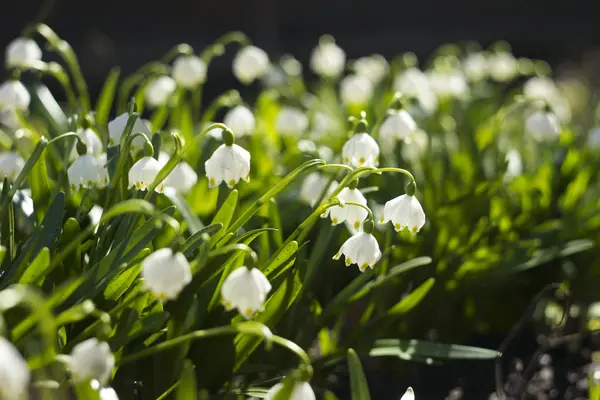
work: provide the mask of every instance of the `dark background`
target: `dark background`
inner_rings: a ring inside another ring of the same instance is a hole
[[[46,23],[71,44],[77,53],[93,94],[97,93],[109,69],[118,64],[124,73],[130,73],[145,62],[159,58],[176,43],[187,42],[199,51],[224,33],[233,30],[241,30],[272,56],[291,53],[305,64],[319,36],[324,33],[333,34],[342,48],[353,58],[377,52],[390,58],[404,51],[413,51],[422,59],[441,44],[473,39],[486,46],[498,40],[508,40],[517,55],[545,59],[555,65],[564,61],[580,62],[583,56],[600,45],[600,2],[596,0],[457,0],[453,1],[435,0],[404,1],[376,0],[150,0],[102,0],[96,1],[74,0],[21,0],[13,1],[3,0],[5,6],[0,15],[0,46],[5,46],[28,23],[34,20]],[[230,50],[227,55],[216,60],[209,72],[208,97],[219,91],[238,86],[231,74],[231,58],[235,52]]]

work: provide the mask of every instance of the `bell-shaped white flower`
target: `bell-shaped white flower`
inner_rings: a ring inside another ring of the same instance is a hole
[[[11,68],[23,65],[33,61],[39,61],[42,57],[42,51],[38,44],[33,40],[28,38],[20,37],[10,42],[5,51],[5,64],[7,68]]]
[[[339,184],[335,181],[329,183],[330,179],[323,175],[317,172],[312,172],[305,177],[300,190],[300,199],[305,203],[313,207],[323,194],[327,187],[330,194],[337,186]],[[324,198],[328,197],[326,192]]]
[[[270,67],[269,59],[267,53],[263,50],[255,46],[245,46],[238,51],[233,61],[233,73],[239,81],[245,84],[249,84],[265,75]]]
[[[332,78],[339,76],[343,71],[346,63],[346,54],[335,42],[331,36],[326,35],[320,38],[318,46],[312,52],[310,60],[310,66],[313,71],[314,72],[321,77]]]
[[[385,77],[389,70],[389,65],[386,59],[381,54],[374,54],[370,56],[360,58],[354,61],[353,69],[357,75],[366,77],[368,79],[375,85],[376,85]]]
[[[90,154],[86,154],[78,157],[74,161],[68,168],[67,173],[70,185],[72,190],[75,191],[83,188],[102,187],[108,183],[108,174],[101,160]]]
[[[187,284],[191,281],[192,277],[190,264],[182,253],[173,253],[172,248],[161,248],[146,257],[142,263],[142,271],[141,275],[144,280],[144,287],[148,288],[154,295],[163,300],[170,299],[175,299]]]
[[[355,230],[358,230],[368,215],[367,210],[359,206],[344,204],[347,202],[357,203],[367,206],[367,201],[366,199],[359,189],[351,189],[347,187],[340,191],[337,197],[340,201],[341,205],[337,205],[329,208],[321,217],[326,217],[328,214],[331,219],[333,225],[337,225],[347,221]]]
[[[484,53],[480,52],[472,53],[466,56],[462,63],[463,70],[468,79],[473,82],[477,82],[485,79],[488,75],[488,61]]]
[[[0,153],[0,180],[6,176],[10,181],[14,181],[18,176],[25,165],[25,161],[23,159],[20,155],[13,151],[8,152]]]
[[[282,107],[278,113],[275,122],[275,128],[278,133],[285,136],[297,136],[303,133],[308,128],[309,122],[308,118],[302,110],[292,107]]]
[[[488,56],[488,69],[491,77],[497,81],[502,82],[506,82],[512,80],[518,73],[518,61],[510,52],[503,51],[493,53]]]
[[[206,64],[198,57],[194,55],[182,55],[177,58],[173,64],[172,72],[172,76],[176,83],[186,88],[191,89],[206,81],[207,68]]]
[[[229,110],[224,116],[223,123],[238,137],[250,135],[255,129],[255,125],[256,123],[255,118],[251,110],[244,106],[240,105]]]
[[[410,162],[415,163],[425,154],[428,148],[429,137],[423,130],[417,129],[409,142],[402,143],[401,153],[402,157],[406,160]]]
[[[221,182],[225,182],[229,188],[232,188],[242,179],[249,183],[250,178],[249,174],[250,170],[250,153],[241,147],[235,144],[230,145],[224,144],[215,150],[213,154],[205,163],[205,167],[206,175],[209,181],[209,188],[213,188],[219,186]]]
[[[182,194],[187,194],[198,181],[198,176],[191,166],[186,161],[180,161],[168,175],[164,182],[165,187],[169,187]],[[158,160],[163,166],[167,163],[170,157],[167,153],[161,151],[159,154]]]
[[[410,141],[412,137],[417,129],[416,123],[410,114],[405,109],[400,109],[400,110],[392,112],[386,117],[380,127],[379,133],[381,138],[389,142],[395,140]]]
[[[139,190],[147,190],[156,178],[163,166],[157,160],[152,157],[144,156],[131,167],[128,174],[129,184],[129,188],[135,188]],[[156,187],[155,191],[162,192],[164,188],[164,180]]]
[[[413,390],[410,386],[405,393],[403,395],[400,400],[415,400],[415,395]]]
[[[369,102],[373,94],[373,83],[368,79],[366,77],[354,74],[346,76],[340,83],[340,96],[343,103],[349,105],[364,105]]]
[[[0,107],[0,124],[2,125],[10,130],[15,131],[23,127],[22,123],[18,116],[17,111],[14,107]]]
[[[90,338],[76,345],[73,349],[70,355],[70,368],[73,376],[73,380],[78,383],[83,382],[88,382],[91,380],[97,380],[100,384],[105,384],[110,380],[115,363],[115,360],[108,343],[99,341],[95,338]]]
[[[256,268],[250,268],[242,266],[229,274],[225,280],[221,288],[222,304],[228,310],[237,309],[245,318],[249,319],[256,311],[261,310],[268,294],[271,290],[271,285],[268,280],[262,272]]]
[[[532,100],[539,100],[547,102],[550,102],[554,99],[560,96],[559,90],[555,83],[550,79],[546,77],[531,77],[523,86],[523,93],[526,98]]]
[[[17,80],[8,80],[0,85],[0,109],[7,108],[13,108],[23,112],[28,109],[31,99],[29,92],[21,82]]]
[[[346,267],[352,264],[357,264],[361,272],[364,272],[368,267],[372,268],[379,260],[382,254],[377,241],[371,233],[363,232],[359,232],[348,239],[341,247],[333,259],[338,260],[344,254]]]
[[[461,98],[466,96],[469,90],[466,78],[460,71],[456,70],[454,71],[431,71],[427,74],[430,84],[431,89],[435,92],[438,97],[448,97]]]
[[[129,113],[123,113],[108,123],[109,137],[109,145],[114,146],[119,145],[123,133],[129,117]],[[137,118],[132,129],[132,133],[143,133],[149,140],[151,136],[149,128],[141,118]],[[143,137],[137,137],[133,139],[132,146],[135,149],[142,149],[146,141],[145,141]]]
[[[587,144],[595,149],[599,149],[600,147],[600,127],[595,127],[595,128],[591,130],[588,134],[587,139]]]
[[[77,134],[82,142],[86,145],[87,154],[96,155],[102,154],[104,150],[101,139],[98,136],[91,128],[87,128],[78,131]],[[78,140],[74,144],[70,155],[71,159],[75,159],[78,156],[77,147]]]
[[[419,69],[415,67],[411,67],[402,72],[400,75],[395,78],[393,85],[395,90],[400,92],[404,95],[408,97],[416,98],[421,106],[427,113],[431,113],[437,109],[438,102],[436,94],[432,89],[427,75]]]
[[[109,387],[104,387],[106,388],[102,388],[99,390],[99,394],[100,400],[119,400],[119,398],[116,392],[113,388]]]
[[[384,217],[378,222],[383,223],[392,221],[395,230],[398,232],[406,228],[414,235],[417,234],[425,223],[426,218],[422,207],[420,203],[414,195],[404,194],[386,202],[384,208]]]
[[[144,92],[146,101],[150,107],[154,108],[159,107],[165,105],[175,90],[177,86],[177,84],[174,79],[169,76],[164,75],[154,79],[147,85]]]
[[[510,149],[507,153],[505,159],[507,163],[506,171],[504,176],[505,180],[509,180],[515,177],[520,176],[523,172],[523,165],[522,158],[519,152],[514,149]]]
[[[26,398],[31,374],[27,363],[19,351],[15,348],[13,344],[5,338],[0,335],[0,398],[4,400],[16,400]]]
[[[362,132],[364,133],[357,133],[350,137],[343,146],[342,151],[343,162],[348,165],[354,167],[377,167],[379,163],[379,157],[380,151],[377,142],[368,133]]]
[[[295,384],[295,385],[289,398],[291,400],[315,400],[316,398],[315,394],[312,388],[308,382],[299,382]],[[264,398],[266,400],[273,400],[275,397],[284,386],[283,383],[278,383],[269,389]]]
[[[544,141],[556,139],[560,134],[561,129],[559,121],[553,113],[546,110],[539,110],[528,116],[525,122],[525,129],[536,141]]]

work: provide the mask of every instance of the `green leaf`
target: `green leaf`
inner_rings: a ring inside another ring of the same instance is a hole
[[[142,263],[137,263],[129,266],[120,273],[109,282],[104,291],[104,299],[111,301],[117,301],[130,287],[134,282],[142,270]],[[149,249],[144,249],[139,253],[139,258],[144,257],[151,253]]]
[[[198,396],[198,392],[196,380],[196,376],[194,364],[190,360],[186,359],[184,363],[182,374],[178,388],[176,394],[176,400],[197,400]]]
[[[95,311],[95,307],[92,301],[87,300],[66,310],[59,314],[56,318],[56,325],[61,326],[75,323],[81,321],[91,315]]]
[[[35,258],[31,263],[25,270],[18,282],[21,284],[39,284],[41,283],[40,279],[46,275],[46,272],[50,264],[50,252],[48,248],[44,246]]]
[[[216,233],[211,239],[211,244],[213,245],[217,243],[226,233],[236,208],[238,199],[238,191],[234,189],[230,193],[225,201],[212,220],[211,224],[220,223],[223,225],[223,229]]]
[[[260,229],[255,229],[247,232],[235,238],[234,238],[233,242],[236,243],[243,243],[248,244],[254,240],[257,237],[263,233],[265,233],[271,231],[276,231],[276,229],[272,228],[258,228]]]
[[[106,79],[97,101],[96,108],[95,121],[98,126],[103,126],[107,124],[109,116],[113,103],[120,75],[120,69],[117,67],[113,67],[110,71]]]
[[[423,283],[408,295],[387,311],[387,315],[395,315],[395,316],[404,314],[416,307],[432,288],[435,282],[435,278],[430,278]]]
[[[280,248],[283,244],[283,237],[281,223],[280,214],[275,199],[271,199],[269,203],[268,213],[269,217],[270,226],[275,228],[276,230],[273,235],[275,247]]]
[[[219,231],[223,228],[223,223],[215,223],[207,226],[199,230],[188,238],[183,245],[182,251],[187,257],[191,257],[196,250],[205,240],[204,238],[207,236],[209,237]]]
[[[38,161],[32,168],[29,177],[29,182],[31,190],[31,197],[33,201],[37,224],[41,224],[50,204],[51,194],[51,185],[49,181],[46,160],[46,152],[42,152]]]
[[[269,262],[264,266],[263,271],[264,275],[268,277],[272,274],[273,276],[276,271],[280,274],[286,271],[283,270],[281,271],[277,271],[277,267],[278,268],[291,258],[297,252],[298,248],[298,242],[292,240],[286,247],[281,250],[277,256],[270,262]]]
[[[368,355],[374,357],[383,357],[388,356],[393,357],[397,357],[404,360],[410,360],[417,356],[421,358],[444,359],[481,360],[486,360],[499,358],[502,354],[496,351],[482,348],[462,345],[437,343],[428,341],[392,339],[380,339],[375,341],[368,351]]]
[[[370,394],[368,384],[359,358],[355,351],[350,348],[347,352],[347,356],[350,378],[351,396],[352,400],[370,400]]]
[[[1,220],[0,243],[5,248],[8,255],[3,261],[3,266],[8,265],[14,259],[16,250],[14,236],[15,227],[14,224],[14,209],[13,202],[9,201],[6,208],[6,212],[0,216]],[[7,177],[5,177],[3,182],[2,193],[2,201],[4,204],[4,199],[10,195],[9,192],[11,188]]]

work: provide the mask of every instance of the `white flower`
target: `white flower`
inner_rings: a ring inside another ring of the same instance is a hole
[[[149,83],[144,92],[146,100],[149,106],[154,108],[162,106],[167,102],[175,90],[177,86],[177,84],[174,79],[169,76],[164,75],[154,79]]]
[[[295,384],[293,390],[289,400],[315,400],[316,398],[315,394],[312,388],[308,382],[299,382]],[[273,400],[280,390],[284,387],[283,383],[278,383],[269,389],[264,398],[266,400]]]
[[[559,136],[561,130],[559,122],[553,113],[541,110],[533,113],[525,120],[525,129],[534,139],[538,141],[553,140]]]
[[[129,184],[129,188],[135,188],[139,190],[147,190],[153,182],[162,168],[162,166],[154,157],[144,156],[131,167],[128,174]],[[164,185],[164,180],[156,187],[155,191],[162,192]]]
[[[6,176],[12,181],[16,180],[24,166],[25,162],[22,157],[12,150],[8,152],[0,153],[0,179],[2,179]]]
[[[245,265],[230,273],[224,282],[221,288],[222,303],[228,311],[236,308],[245,318],[249,319],[256,311],[261,310],[268,294],[272,287],[268,280],[261,271],[256,268],[249,269]]]
[[[400,109],[400,110],[390,113],[386,118],[381,125],[379,133],[382,139],[389,141],[398,140],[409,141],[417,129],[416,123],[410,114],[405,109]]]
[[[300,199],[307,204],[313,207],[329,185],[328,192],[330,192],[337,187],[338,183],[334,181],[330,184],[330,179],[323,175],[317,172],[312,172],[305,177],[300,190]],[[326,193],[323,198],[327,198],[327,193]]]
[[[386,202],[384,208],[384,215],[382,219],[380,219],[379,223],[385,223],[389,221],[392,221],[395,230],[398,232],[406,228],[414,235],[420,231],[426,220],[425,214],[421,205],[415,196],[404,194]]]
[[[31,96],[23,84],[17,80],[10,80],[0,84],[0,109],[5,108],[13,108],[20,111],[26,111],[28,108],[31,100]]]
[[[378,84],[385,76],[388,72],[389,68],[389,65],[386,59],[382,55],[376,54],[366,57],[360,58],[354,62],[354,70],[357,75],[363,76],[370,80],[374,85]]]
[[[304,112],[298,108],[288,107],[281,107],[277,115],[275,122],[275,130],[282,135],[292,135],[296,136],[301,134],[308,128],[309,122],[308,118]]]
[[[22,65],[32,61],[39,61],[42,57],[42,51],[39,46],[34,40],[28,38],[20,37],[13,40],[7,47],[5,53],[5,64],[7,68],[10,68]]]
[[[16,400],[25,398],[28,388],[31,373],[25,360],[18,350],[5,338],[0,336],[0,361],[0,398],[4,400]]]
[[[558,88],[554,82],[550,79],[545,77],[532,77],[524,84],[523,88],[523,92],[526,98],[532,100],[541,100],[546,102],[550,102],[560,95]]]
[[[472,53],[466,56],[462,63],[463,69],[466,75],[469,80],[475,82],[480,81],[486,78],[488,74],[488,62],[486,56],[480,52]]]
[[[409,97],[417,98],[421,106],[426,112],[431,113],[437,109],[437,97],[431,86],[426,74],[416,67],[411,67],[402,72],[394,81],[394,89]]]
[[[376,167],[379,162],[379,147],[376,141],[367,133],[356,133],[343,145],[342,154],[344,163],[353,167],[361,167],[365,166],[370,167]]]
[[[505,159],[507,163],[506,171],[504,176],[507,181],[522,174],[523,170],[523,165],[521,156],[519,152],[514,149],[510,149],[507,153]]]
[[[121,137],[125,128],[129,117],[129,113],[124,113],[108,123],[109,137],[109,145],[115,146],[120,144]],[[132,129],[132,133],[143,133],[149,140],[151,136],[149,128],[146,125],[142,119],[137,118]],[[135,137],[132,143],[132,147],[136,149],[142,149],[145,143],[144,137]]]
[[[102,388],[99,390],[99,394],[100,400],[119,400],[119,398],[116,392],[113,388],[107,387],[106,388]]]
[[[518,60],[510,53],[503,51],[499,52],[493,53],[488,56],[488,69],[492,78],[498,81],[503,82],[512,80],[518,74]]]
[[[106,169],[101,161],[93,155],[86,154],[78,157],[74,161],[68,168],[67,173],[71,189],[75,191],[84,188],[91,188],[95,186],[103,187],[108,181],[108,175]]]
[[[74,381],[78,383],[83,382],[87,382],[91,380],[96,380],[102,384],[107,383],[111,377],[113,369],[115,365],[115,360],[108,343],[99,341],[95,338],[90,338],[81,343],[77,344],[73,349],[70,356],[70,367]]]
[[[330,147],[326,146],[319,146],[317,149],[318,156],[322,159],[327,162],[331,162],[333,160],[334,154],[333,150]]]
[[[465,96],[469,90],[466,78],[460,71],[456,70],[454,71],[431,71],[427,74],[430,84],[431,89],[435,92],[438,97],[451,97],[460,98]]]
[[[17,113],[16,109],[13,107],[0,107],[0,124],[4,125],[7,128],[11,130],[17,130],[22,127],[22,124]]]
[[[401,152],[402,157],[406,160],[413,163],[418,161],[425,153],[427,151],[429,139],[428,135],[421,129],[417,129],[414,134],[411,138],[410,142],[406,142],[402,145]]]
[[[364,76],[354,75],[348,75],[340,82],[340,95],[342,102],[348,105],[366,105],[370,100],[373,93],[373,85],[371,81]]]
[[[266,74],[270,67],[270,63],[267,53],[263,50],[255,46],[245,46],[238,51],[233,61],[233,73],[239,81],[245,84],[250,84],[256,79],[260,78]]]
[[[236,137],[240,137],[244,136],[249,135],[254,131],[255,127],[255,118],[251,110],[244,106],[240,105],[229,110],[226,114],[224,118],[223,123],[234,133]]]
[[[413,389],[410,387],[409,387],[400,400],[415,400],[415,397]]]
[[[337,225],[344,222],[348,222],[354,229],[358,230],[368,215],[367,210],[359,206],[343,204],[331,207],[320,217],[325,217],[330,216],[333,225]],[[366,199],[359,189],[352,189],[345,187],[337,196],[341,203],[351,202],[361,204],[367,206],[367,201]],[[336,184],[333,188],[337,187],[337,181]]]
[[[141,275],[144,280],[144,287],[148,288],[154,295],[161,299],[175,299],[183,289],[192,279],[191,268],[188,261],[182,253],[173,253],[172,248],[162,248],[157,250],[145,258],[142,263],[142,270]]]
[[[334,78],[340,75],[344,69],[346,61],[346,56],[344,51],[339,47],[336,44],[332,37],[328,36],[322,36],[318,45],[312,52],[310,60],[310,67],[316,74],[322,77]]]
[[[250,179],[250,153],[241,147],[235,144],[231,146],[224,144],[217,148],[213,154],[205,163],[205,169],[207,177],[209,181],[209,188],[213,188],[219,186],[221,182],[225,182],[229,188],[232,188],[242,179],[249,183]]]
[[[587,138],[587,144],[596,149],[600,148],[600,127],[596,127],[590,131]]]
[[[196,173],[190,165],[184,161],[179,162],[167,177],[164,182],[165,187],[170,187],[183,194],[187,194],[196,183],[197,183],[198,177]],[[163,166],[167,163],[170,157],[167,153],[161,151],[159,154],[158,160]]]
[[[312,129],[315,133],[320,134],[326,133],[332,129],[334,122],[331,116],[324,112],[318,111],[314,113],[312,120]]]
[[[314,153],[318,150],[314,141],[305,139],[300,139],[302,140],[298,140],[297,145],[299,151],[305,153]]]
[[[189,89],[196,87],[198,84],[202,83],[206,80],[207,66],[200,58],[194,55],[182,55],[177,58],[173,64],[172,76],[177,83],[182,86]]]
[[[341,247],[333,259],[338,260],[344,254],[346,267],[352,264],[357,264],[361,272],[365,271],[367,267],[373,268],[374,264],[378,262],[382,255],[377,241],[371,233],[359,232],[348,239]]]
[[[78,130],[77,134],[81,140],[86,146],[86,154],[97,155],[102,154],[104,150],[103,147],[102,142],[98,136],[91,128],[86,128],[88,129]],[[70,155],[71,159],[75,159],[78,156],[77,147],[78,140],[74,144]]]

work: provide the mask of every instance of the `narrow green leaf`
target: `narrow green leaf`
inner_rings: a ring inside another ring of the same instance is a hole
[[[51,198],[51,185],[49,181],[46,160],[46,152],[42,152],[38,161],[32,168],[29,177],[29,182],[31,190],[31,196],[33,201],[37,224],[40,225],[48,209]]]
[[[269,203],[269,207],[268,211],[270,226],[277,230],[273,233],[273,238],[276,249],[283,245],[283,235],[282,231],[280,215],[276,200],[272,198]]]
[[[370,400],[370,394],[368,384],[359,358],[355,351],[350,348],[347,352],[347,358],[350,376],[351,398],[353,400]]]
[[[281,273],[285,271],[277,271],[277,269],[293,256],[297,252],[298,248],[298,242],[292,240],[286,247],[281,250],[277,257],[267,264],[262,268],[264,275],[268,277],[276,272]]]
[[[225,234],[230,224],[237,206],[238,196],[238,191],[234,189],[230,193],[229,195],[213,219],[211,224],[219,223],[223,223],[223,229],[218,232],[211,238],[211,242],[214,246]]]
[[[25,270],[23,274],[20,278],[18,282],[21,284],[41,284],[40,279],[46,275],[46,272],[50,264],[50,252],[48,248],[44,246],[31,263]]]
[[[411,360],[415,355],[422,358],[443,359],[483,360],[492,359],[496,359],[502,355],[498,351],[476,347],[453,344],[446,344],[428,341],[392,339],[380,339],[375,341],[373,345],[368,351],[368,356],[377,357],[387,356],[396,357],[406,360]]]
[[[198,396],[198,392],[196,380],[195,366],[190,360],[186,359],[184,363],[182,374],[178,388],[176,394],[176,400],[197,400]]]
[[[396,316],[404,314],[409,311],[416,307],[432,288],[435,282],[435,278],[430,278],[423,283],[395,305],[388,310],[387,315],[392,315]]]
[[[199,230],[188,238],[183,245],[182,251],[187,257],[191,257],[196,250],[205,240],[204,238],[208,236],[209,237],[219,231],[223,228],[223,223],[216,223],[207,226]]]
[[[1,241],[1,245],[5,248],[8,255],[3,262],[2,266],[7,266],[14,259],[16,250],[14,236],[14,232],[15,228],[14,223],[14,209],[13,202],[9,201],[7,204],[6,212],[0,215],[1,221],[1,229],[0,233]],[[2,193],[2,201],[4,204],[4,199],[10,196],[9,192],[11,188],[7,177],[5,177],[3,182]]]
[[[107,124],[109,115],[112,107],[116,92],[120,75],[120,69],[117,67],[113,67],[110,71],[104,83],[96,104],[96,108],[95,121],[98,126],[103,126]]]

